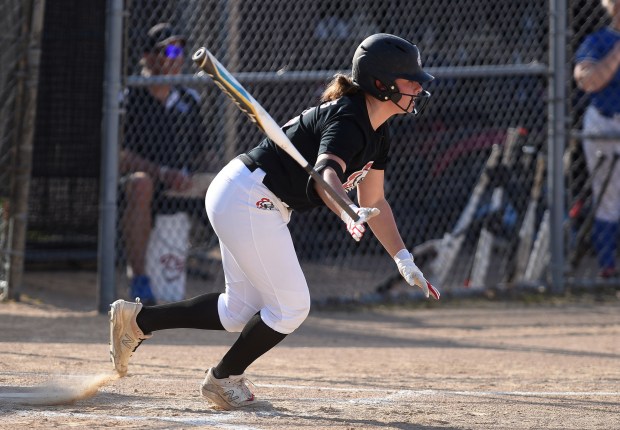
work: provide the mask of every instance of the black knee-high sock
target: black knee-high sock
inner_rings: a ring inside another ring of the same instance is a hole
[[[162,305],[143,307],[137,317],[137,323],[144,333],[150,333],[158,330],[180,328],[192,328],[208,330],[225,330],[221,322],[219,316],[217,303],[220,293],[209,293],[186,300]]]
[[[274,330],[265,324],[260,317],[260,313],[256,313],[246,325],[237,340],[223,358],[213,371],[215,377],[219,379],[228,377],[231,375],[240,375],[244,373],[247,367],[257,359],[275,346],[287,336]]]

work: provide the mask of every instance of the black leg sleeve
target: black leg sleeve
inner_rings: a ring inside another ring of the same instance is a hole
[[[260,317],[260,313],[256,313],[250,320],[244,328],[239,337],[214,370],[214,376],[219,379],[228,377],[231,375],[239,375],[243,374],[248,366],[261,356],[274,347],[287,336],[274,330],[265,324]]]
[[[221,322],[219,316],[217,303],[220,293],[209,293],[186,300],[162,305],[143,307],[137,317],[137,323],[144,333],[149,333],[159,330],[181,328],[191,328],[207,330],[225,330]]]

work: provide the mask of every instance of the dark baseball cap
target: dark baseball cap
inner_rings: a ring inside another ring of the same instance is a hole
[[[175,30],[170,23],[164,22],[157,24],[150,28],[147,34],[147,39],[144,50],[149,52],[154,50],[154,49],[163,47],[172,42],[181,41],[184,45],[186,41],[185,36]]]

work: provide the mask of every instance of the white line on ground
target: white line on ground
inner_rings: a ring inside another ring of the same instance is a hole
[[[189,417],[185,418],[163,417],[136,416],[106,415],[102,414],[70,413],[50,411],[42,411],[37,414],[32,411],[19,413],[21,415],[30,417],[36,414],[37,415],[50,418],[69,418],[73,419],[80,418],[91,420],[94,418],[118,421],[127,421],[136,422],[155,421],[172,422],[195,426],[203,426],[208,425],[224,429],[247,430],[260,430],[259,428],[240,425],[238,424],[227,424],[223,421],[229,421],[235,418],[240,418],[241,412],[231,411],[207,417]]]
[[[377,388],[345,387],[328,387],[297,385],[273,384],[254,384],[258,387],[295,389],[346,392],[377,392],[395,395],[403,395],[434,396],[449,395],[472,396],[486,396],[490,395],[501,396],[549,397],[563,396],[570,397],[577,396],[620,397],[620,392],[599,392],[553,391],[549,392],[541,391],[481,391],[469,390],[465,391],[461,390],[393,390]]]

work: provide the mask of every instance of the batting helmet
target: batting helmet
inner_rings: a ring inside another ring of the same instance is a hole
[[[353,57],[352,66],[352,77],[354,82],[365,91],[374,97],[382,101],[391,100],[396,103],[400,100],[402,96],[395,83],[396,79],[400,78],[421,83],[433,81],[434,77],[422,69],[420,53],[416,45],[402,38],[390,34],[380,33],[366,38],[357,48]],[[377,88],[376,81],[381,82],[381,87]]]

